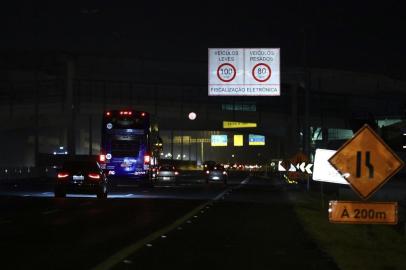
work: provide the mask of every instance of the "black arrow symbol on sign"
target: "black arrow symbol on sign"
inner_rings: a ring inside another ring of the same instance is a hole
[[[374,176],[374,168],[371,163],[370,160],[370,151],[366,151],[365,156],[365,165],[368,169],[369,173],[369,178],[373,178]],[[361,169],[362,157],[362,153],[361,151],[357,151],[356,171],[356,177],[359,178],[361,177]]]

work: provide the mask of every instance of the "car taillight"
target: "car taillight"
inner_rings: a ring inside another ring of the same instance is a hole
[[[57,174],[58,179],[60,179],[65,178],[69,176],[69,173],[65,172],[61,172]]]
[[[149,155],[145,155],[144,158],[144,164],[149,164],[150,162],[150,156]]]
[[[175,175],[179,175],[179,172],[175,171]]]
[[[207,170],[206,173],[207,174],[211,173]]]
[[[104,154],[100,154],[99,157],[99,161],[101,162],[105,162],[106,160],[106,156]]]
[[[88,176],[89,178],[96,179],[100,179],[100,175],[97,173],[89,173]]]

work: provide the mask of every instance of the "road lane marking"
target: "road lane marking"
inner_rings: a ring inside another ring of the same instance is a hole
[[[249,178],[247,178],[241,182],[242,185],[246,185],[249,181]]]
[[[112,268],[143,247],[157,239],[163,235],[167,235],[171,231],[175,229],[180,227],[180,225],[190,220],[194,216],[207,206],[212,204],[213,201],[216,201],[223,197],[227,192],[235,187],[229,187],[214,198],[198,206],[194,209],[175,221],[171,224],[157,231],[152,233],[146,237],[122,249],[105,260],[93,268],[93,270],[106,270]],[[248,178],[240,183],[239,187],[244,183],[248,183]]]

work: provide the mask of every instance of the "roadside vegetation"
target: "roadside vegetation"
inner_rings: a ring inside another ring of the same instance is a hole
[[[295,210],[305,229],[317,242],[320,248],[333,257],[340,269],[347,270],[357,270],[362,269],[375,270],[383,270],[406,269],[406,235],[404,222],[404,218],[399,218],[399,225],[362,225],[334,224],[329,222],[328,217],[328,200],[337,200],[337,195],[327,195],[321,196],[321,192],[309,192],[296,190],[289,192],[289,196],[294,206]]]

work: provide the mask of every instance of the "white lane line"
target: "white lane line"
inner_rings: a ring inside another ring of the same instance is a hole
[[[249,178],[244,179],[241,183],[241,185],[245,185],[248,184],[249,180]]]
[[[190,220],[194,216],[196,215],[203,209],[214,201],[218,200],[224,196],[228,191],[233,189],[233,187],[229,187],[214,198],[200,205],[171,224],[151,234],[135,243],[132,244],[122,249],[105,260],[98,265],[93,268],[93,270],[105,270],[110,269],[140,249],[163,235],[167,235],[171,231],[177,228],[182,224]]]
[[[42,212],[43,215],[48,215],[56,213],[60,211],[59,209],[54,209],[50,210]]]
[[[23,197],[30,197],[32,195],[28,194],[24,194]]]

